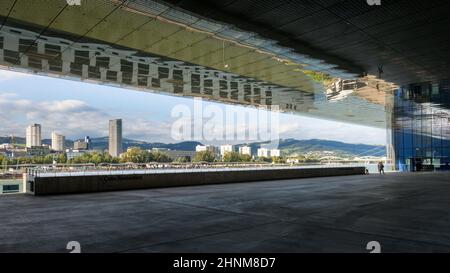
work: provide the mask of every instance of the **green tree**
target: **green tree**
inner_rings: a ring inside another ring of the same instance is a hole
[[[314,157],[306,157],[305,160],[306,163],[313,163],[320,162],[320,160],[318,158]]]
[[[168,155],[166,153],[158,151],[154,151],[156,152],[152,152],[151,154],[153,161],[158,162],[164,163],[172,161]]]
[[[240,161],[243,162],[251,162],[252,160],[252,156],[247,154],[241,154],[240,157]]]
[[[235,152],[226,152],[223,157],[223,162],[241,162],[241,157],[239,153]]]
[[[201,151],[196,153],[193,161],[196,162],[214,162],[215,158],[215,154],[211,151]]]
[[[95,164],[106,163],[105,161],[105,157],[103,153],[93,152],[95,153],[89,154],[85,154],[88,155],[84,158],[86,158],[86,161],[89,161]],[[88,163],[89,162],[84,162],[84,163]]]
[[[327,85],[328,84],[332,83],[333,81],[332,77],[330,75],[320,72],[318,72],[310,70],[302,70],[305,74],[311,77],[314,81],[323,83]]]
[[[258,157],[258,161],[261,162],[270,162],[268,163],[272,162],[272,158],[268,157]]]
[[[95,163],[93,162],[92,161],[92,154],[90,153],[84,153],[79,156],[75,157],[70,160],[70,163],[76,164],[91,163]]]
[[[3,155],[0,154],[0,162],[1,166],[6,168],[7,165],[9,165],[9,161],[7,157]]]
[[[303,155],[299,155],[295,158],[298,159],[299,162],[305,162],[306,159],[305,158]]]
[[[67,163],[67,154],[65,153],[61,153],[63,154],[59,154],[56,158],[57,163]]]
[[[116,157],[112,157],[112,156],[105,152],[95,152],[97,151],[90,153],[84,153],[81,155],[76,157],[69,160],[69,163],[76,164],[81,164],[92,163],[96,164],[105,163],[119,163],[120,159]]]
[[[283,164],[281,163],[286,163],[286,159],[283,157],[279,157],[276,156],[272,157],[272,162],[274,163]]]
[[[180,157],[176,158],[173,162],[178,163],[187,163],[191,161],[190,158],[191,157],[185,156],[184,157]]]
[[[26,159],[28,158],[22,158],[21,163],[34,164],[52,164],[53,162],[53,155],[49,154],[48,155],[42,156],[36,156]]]
[[[143,163],[145,163],[149,161],[149,152],[138,147],[131,147],[122,155],[121,160],[123,162]]]
[[[115,163],[120,163],[120,158],[118,157],[114,157],[112,156],[108,153],[104,152],[103,155],[103,162],[106,163],[112,163],[117,164]]]

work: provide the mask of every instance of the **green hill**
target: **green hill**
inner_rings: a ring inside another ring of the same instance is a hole
[[[281,150],[283,155],[289,155],[304,154],[310,152],[332,152],[337,156],[366,156],[370,155],[379,156],[386,156],[386,151],[385,146],[377,145],[355,144],[336,141],[317,139],[300,140],[296,139],[280,139],[277,148]],[[188,141],[177,143],[172,143],[148,142],[123,138],[123,147],[125,150],[129,147],[139,147],[143,149],[164,148],[175,150],[195,151],[195,147],[202,144],[196,141]],[[98,138],[92,138],[92,148],[98,150],[104,150],[108,149],[108,137],[100,137]],[[268,145],[268,142],[255,142],[247,144],[252,147],[253,153],[256,153],[257,149]],[[21,137],[16,137],[16,144],[25,144],[25,138]],[[0,137],[0,143],[10,143],[10,137]],[[73,140],[66,140],[66,147],[73,147]],[[44,139],[43,144],[51,144],[51,139]]]

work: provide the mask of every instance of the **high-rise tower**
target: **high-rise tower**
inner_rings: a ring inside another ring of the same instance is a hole
[[[64,151],[65,145],[65,136],[55,133],[57,132],[52,132],[51,139],[51,146],[52,150],[57,151]]]
[[[122,152],[122,120],[120,119],[109,120],[109,153],[111,156],[118,157]]]
[[[26,147],[30,148],[36,146],[40,146],[42,145],[41,138],[41,125],[39,124],[33,124],[29,126],[28,126],[26,130]]]

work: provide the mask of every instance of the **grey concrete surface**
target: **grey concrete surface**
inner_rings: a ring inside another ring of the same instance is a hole
[[[68,241],[80,241],[82,252],[366,252],[367,241],[380,241],[382,252],[450,252],[450,173],[391,173],[385,175],[349,176],[314,178],[245,183],[198,186],[68,195],[48,196],[14,195],[0,197],[0,252],[68,252],[65,248]]]

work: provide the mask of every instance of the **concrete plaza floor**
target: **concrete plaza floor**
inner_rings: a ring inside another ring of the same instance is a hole
[[[382,252],[450,252],[450,173],[390,173],[383,176],[377,174],[258,182],[114,192],[36,197],[22,194],[18,195],[0,196],[0,252],[68,252],[65,245],[70,241],[79,241],[82,252],[368,252],[365,245],[370,241],[380,241]]]

